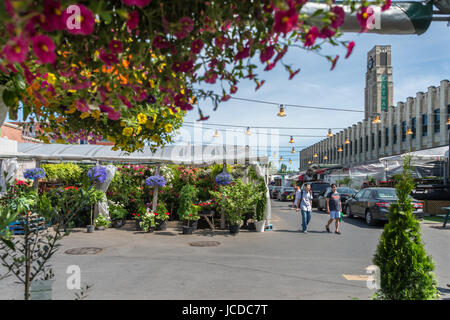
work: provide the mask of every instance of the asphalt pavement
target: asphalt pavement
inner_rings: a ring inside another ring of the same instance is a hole
[[[52,261],[56,278],[53,288],[53,299],[74,299],[76,290],[68,290],[66,283],[71,274],[65,273],[70,265],[80,266],[81,274],[81,285],[94,284],[86,299],[192,299],[196,300],[213,299],[300,299],[339,300],[358,299],[363,300],[370,299],[375,291],[367,286],[367,267],[373,265],[371,261],[384,226],[369,227],[360,219],[343,219],[340,235],[326,232],[325,225],[328,220],[328,214],[313,211],[308,234],[299,233],[301,225],[300,215],[288,207],[289,203],[272,200],[273,231],[261,233],[244,230],[234,236],[225,231],[200,230],[192,235],[182,235],[178,229],[171,228],[163,232],[148,233],[136,232],[130,228],[110,229],[89,234],[82,230],[73,233],[62,241],[62,246]],[[435,273],[444,299],[450,298],[450,290],[446,285],[450,280],[449,228],[441,229],[442,224],[422,222],[423,239],[428,253],[433,256],[436,266]],[[0,281],[0,299],[22,299],[22,286],[15,284],[13,276]],[[97,253],[80,255],[66,254],[67,250],[91,247],[102,249]],[[190,245],[196,242],[204,243],[214,241],[219,245],[210,247],[199,247]]]

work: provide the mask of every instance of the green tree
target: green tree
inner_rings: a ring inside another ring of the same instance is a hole
[[[434,264],[431,257],[427,255],[421,240],[420,224],[413,214],[413,208],[410,197],[410,193],[414,186],[411,174],[410,158],[408,156],[404,161],[402,177],[396,185],[396,190],[398,201],[390,207],[388,218],[388,222],[385,226],[373,260],[374,264],[380,268],[380,289],[374,296],[379,299],[396,300],[424,300],[435,299],[439,297],[433,272],[434,268]]]

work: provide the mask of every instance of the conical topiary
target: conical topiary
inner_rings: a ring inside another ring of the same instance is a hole
[[[385,226],[373,260],[373,262],[380,270],[380,288],[374,296],[377,299],[400,300],[424,300],[435,299],[439,297],[433,272],[434,268],[434,264],[431,257],[427,255],[421,240],[420,224],[413,214],[413,208],[411,200],[409,196],[414,186],[411,176],[410,156],[404,160],[402,177],[396,185],[396,190],[398,201],[389,208],[388,222]]]

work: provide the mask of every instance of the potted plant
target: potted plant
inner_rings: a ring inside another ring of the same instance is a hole
[[[183,226],[183,234],[192,234],[193,228],[190,221],[198,221],[198,211],[200,207],[194,205],[194,201],[198,191],[193,185],[187,184],[182,187],[180,192],[179,201],[179,207],[177,212],[179,217],[181,221],[185,221],[185,226]]]
[[[166,230],[167,226],[167,221],[169,218],[170,214],[167,210],[166,205],[162,202],[160,202],[157,207],[156,209],[155,216],[156,230],[162,230],[160,231]]]
[[[242,216],[245,211],[254,204],[255,195],[253,191],[253,184],[245,184],[239,179],[237,179],[234,184],[225,185],[220,187],[219,191],[210,191],[211,195],[215,197],[217,203],[224,209],[230,228],[230,232],[234,234],[238,233],[240,225],[242,222]]]
[[[109,227],[110,223],[110,222],[107,218],[102,215],[100,215],[96,218],[95,223],[95,225],[98,230],[104,230],[104,229]]]
[[[193,229],[191,230],[197,230],[198,225],[198,221],[200,218],[199,214],[198,213],[201,209],[201,207],[197,205],[193,204],[192,203],[192,207],[191,212],[187,218],[189,222],[189,226]]]
[[[115,228],[119,228],[123,225],[123,221],[126,215],[127,215],[127,211],[122,205],[109,201],[109,213],[111,218],[112,226]]]
[[[142,215],[141,220],[139,224],[143,231],[151,233],[152,232],[153,232],[156,225],[155,222],[155,213],[150,211],[151,210],[146,210],[145,214]]]
[[[267,188],[264,182],[260,183],[254,187],[255,201],[255,212],[254,210],[255,215],[254,215],[256,231],[259,232],[264,232],[265,224],[265,214],[267,202],[266,195],[266,188]]]
[[[136,213],[132,213],[132,218],[135,220],[136,228],[137,231],[141,230],[140,223],[142,220],[141,214],[137,213],[136,215]]]

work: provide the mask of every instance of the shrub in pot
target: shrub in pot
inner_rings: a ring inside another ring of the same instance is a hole
[[[255,208],[254,215],[256,231],[258,232],[262,232],[264,231],[265,221],[265,214],[267,202],[266,195],[266,188],[267,188],[264,182],[260,183],[254,187],[255,199]]]
[[[148,232],[153,232],[154,228],[156,227],[155,220],[155,213],[150,211],[151,210],[147,210],[141,217],[141,222],[140,220],[139,224],[143,231]]]
[[[122,205],[109,201],[109,212],[111,219],[113,227],[121,227],[124,219],[126,216],[128,212],[127,211]]]
[[[100,215],[96,218],[95,223],[95,225],[98,230],[103,230],[109,227],[110,223],[110,221],[105,217],[101,215]]]
[[[166,206],[163,202],[159,202],[157,207],[156,209],[155,216],[156,230],[166,230],[167,226],[167,221],[169,218],[170,214],[167,210]]]
[[[198,191],[193,185],[187,184],[181,188],[179,199],[179,207],[177,213],[181,221],[184,221],[185,226],[183,226],[183,233],[185,234],[192,233],[192,229],[191,222],[197,221],[199,217],[198,214],[200,207],[194,204]]]

